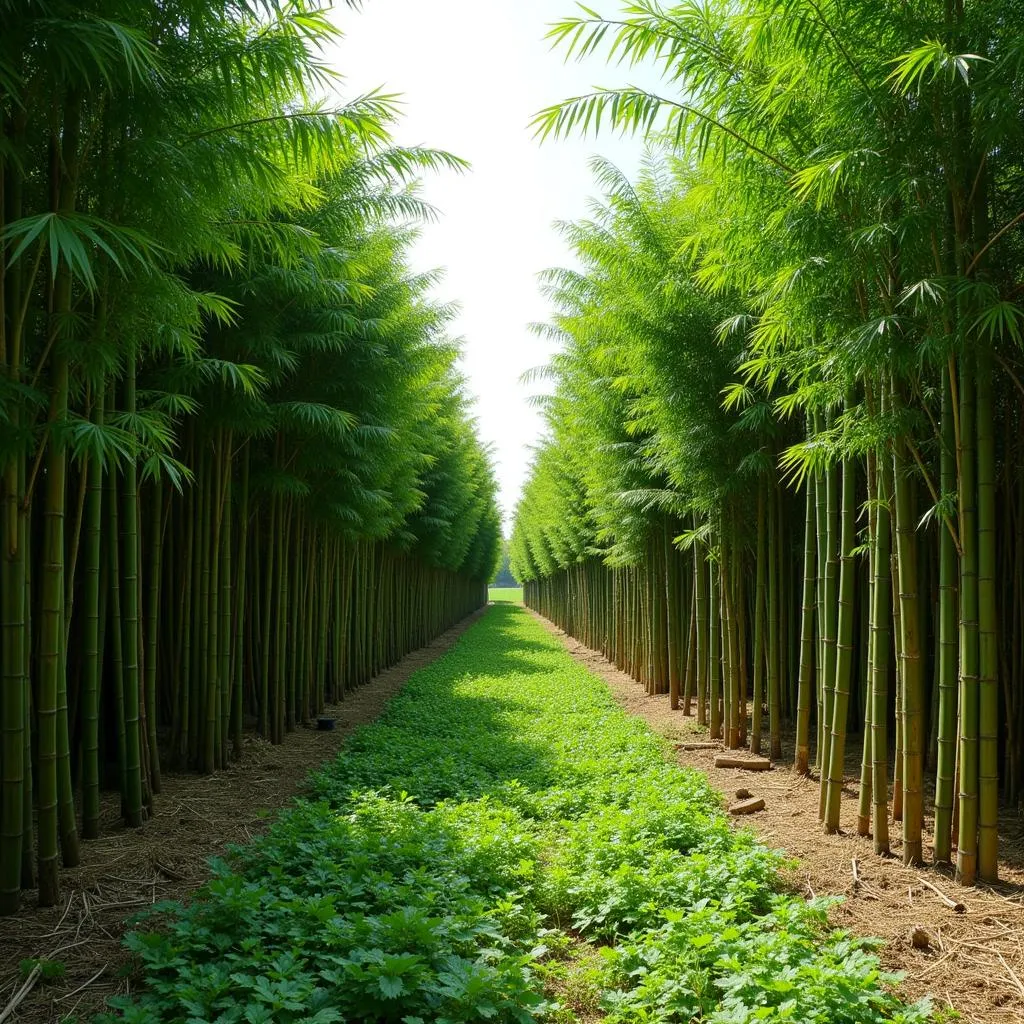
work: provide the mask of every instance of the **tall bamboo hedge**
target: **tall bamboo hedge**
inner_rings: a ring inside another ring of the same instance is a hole
[[[1016,803],[1024,786],[1024,482],[1021,272],[1024,267],[1023,7],[1020,3],[743,0],[729,3],[637,3],[609,22],[586,10],[555,25],[551,36],[570,54],[583,57],[609,47],[618,61],[658,66],[668,83],[660,93],[614,88],[563,102],[537,115],[540,134],[561,135],[603,124],[648,135],[652,156],[635,182],[600,160],[594,164],[603,198],[591,219],[564,227],[580,268],[548,273],[554,315],[546,330],[562,347],[549,369],[548,432],[518,511],[513,546],[513,571],[527,582],[525,600],[703,722],[731,748],[748,744],[820,775],[822,824],[838,830],[846,753],[861,755],[859,828],[882,853],[897,845],[905,862],[954,859],[962,882],[997,877],[999,802]]]
[[[476,437],[445,328],[452,312],[425,295],[434,275],[413,273],[405,258],[418,221],[433,213],[417,196],[416,175],[462,164],[444,152],[395,146],[389,135],[395,102],[377,94],[337,103],[338,84],[320,52],[336,33],[325,13],[303,0],[94,0],[0,0],[0,914],[16,911],[23,890],[36,887],[43,906],[58,899],[58,866],[78,863],[79,841],[99,835],[105,790],[118,792],[124,822],[138,827],[158,798],[162,769],[216,770],[236,755],[253,727],[272,742],[483,603],[501,543],[490,458]]]

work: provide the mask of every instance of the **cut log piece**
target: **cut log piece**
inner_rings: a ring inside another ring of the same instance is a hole
[[[728,808],[731,815],[741,815],[754,813],[765,808],[765,802],[763,798],[751,798],[733,804]]]
[[[716,768],[734,768],[752,771],[767,771],[771,769],[771,761],[767,758],[745,757],[737,757],[726,754],[717,755],[714,762]]]

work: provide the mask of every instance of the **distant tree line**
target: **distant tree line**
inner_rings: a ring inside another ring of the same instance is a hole
[[[492,587],[513,588],[520,586],[519,582],[512,573],[510,565],[510,549],[508,540],[502,540],[502,551],[500,565],[497,573],[491,583]]]

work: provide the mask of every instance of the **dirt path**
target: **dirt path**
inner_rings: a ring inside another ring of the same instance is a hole
[[[858,738],[850,738],[854,754],[848,763],[840,835],[825,836],[818,822],[818,779],[800,777],[783,763],[766,774],[714,768],[714,750],[675,751],[679,764],[702,770],[728,800],[741,787],[766,800],[765,810],[744,819],[767,844],[799,859],[789,878],[794,886],[809,895],[843,895],[846,900],[831,912],[835,925],[861,935],[877,935],[886,942],[879,955],[888,969],[905,972],[904,995],[913,1000],[925,994],[956,1009],[966,1021],[982,1024],[1024,1022],[1024,871],[1021,864],[1021,821],[1015,816],[1001,823],[1000,834],[1005,856],[999,886],[962,889],[954,884],[949,868],[905,868],[897,857],[876,857],[870,839],[856,835],[859,750]],[[540,616],[534,616],[561,639],[571,655],[604,681],[625,710],[646,720],[656,732],[675,742],[708,739],[705,729],[679,711],[670,711],[668,696],[648,696],[635,680]],[[962,914],[952,911],[920,879],[925,879],[966,908]],[[915,925],[925,928],[931,938],[928,949],[915,949],[909,938]],[[861,883],[855,887],[851,859],[856,859]],[[899,824],[892,828],[893,848],[898,852]]]
[[[24,958],[43,958],[63,962],[65,973],[61,980],[37,985],[4,1024],[53,1024],[66,1020],[89,1021],[112,993],[127,991],[131,980],[119,976],[129,961],[121,943],[128,917],[159,900],[185,898],[207,879],[207,859],[222,852],[226,844],[251,842],[278,810],[294,797],[311,771],[335,755],[355,728],[376,718],[413,673],[440,657],[483,612],[468,618],[324,712],[338,719],[333,732],[304,728],[288,735],[279,747],[254,737],[247,738],[244,755],[227,769],[213,775],[165,774],[154,816],[135,833],[120,825],[116,798],[105,799],[102,839],[82,844],[82,865],[61,873],[62,900],[56,908],[37,908],[33,892],[26,893],[20,914],[0,920],[0,1016],[23,980],[19,964]]]

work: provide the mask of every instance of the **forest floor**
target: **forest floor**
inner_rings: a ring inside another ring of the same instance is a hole
[[[691,723],[550,625],[509,604],[497,604],[468,632],[464,623],[331,709],[341,726],[333,732],[299,731],[279,748],[253,741],[240,761],[215,777],[168,777],[155,816],[134,834],[118,828],[112,803],[105,839],[84,845],[83,866],[63,874],[64,901],[48,911],[28,907],[0,930],[0,1021],[85,1024],[112,993],[131,997],[126,1019],[329,1024],[343,1020],[472,1021],[624,1024],[637,1019],[754,1020],[772,1005],[793,1020],[840,1024],[925,1023],[924,1007],[898,1006],[860,946],[828,932],[826,918],[856,935],[881,935],[884,967],[906,970],[903,998],[929,993],[977,1021],[1024,1020],[1007,979],[1020,977],[1021,887],[956,891],[947,877],[875,859],[862,840],[821,837],[808,793],[814,786],[781,769],[756,777],[717,773],[706,758],[675,753],[671,743],[696,735]],[[718,795],[741,785],[768,799],[768,810],[750,821],[766,845],[802,859],[780,879],[778,858],[720,812]],[[11,1016],[3,1009],[19,984],[19,961],[33,956],[63,963],[65,976],[39,985]],[[184,904],[161,912],[157,931],[125,950],[126,918],[168,899]],[[966,913],[955,916],[916,880],[919,874],[965,901]],[[934,945],[920,954],[900,942],[912,922],[929,927]],[[850,856],[858,856],[863,884],[851,892]],[[312,770],[305,790],[317,803],[290,802]],[[828,894],[847,895],[845,904],[828,910]],[[208,863],[235,843],[225,862]]]
[[[55,1024],[60,1021],[87,1020],[103,1007],[108,995],[130,990],[130,982],[122,974],[131,957],[122,944],[129,916],[161,900],[182,900],[209,878],[209,858],[222,853],[226,845],[252,842],[303,787],[312,771],[337,754],[355,728],[375,719],[412,674],[439,658],[478,617],[468,618],[323,712],[337,719],[334,731],[298,728],[277,747],[253,735],[246,738],[243,755],[224,770],[204,777],[193,773],[165,773],[153,816],[136,832],[123,827],[115,795],[105,794],[101,839],[81,844],[81,866],[61,871],[61,902],[54,908],[37,908],[33,891],[25,892],[21,913],[0,923],[0,1015],[24,980],[19,964],[27,958],[62,962],[66,974],[57,982],[37,986],[3,1024]]]
[[[949,865],[902,866],[900,823],[889,824],[893,855],[885,858],[874,854],[871,838],[857,835],[861,736],[849,736],[840,834],[826,836],[818,821],[819,784],[817,774],[803,778],[782,762],[766,773],[714,767],[716,749],[681,750],[682,744],[709,740],[708,730],[669,706],[668,694],[649,696],[632,677],[540,616],[535,618],[561,639],[572,656],[607,684],[618,703],[676,746],[675,760],[681,765],[701,770],[728,801],[742,788],[766,801],[765,809],[738,821],[754,829],[763,842],[797,860],[787,873],[790,887],[809,896],[836,895],[845,898],[829,914],[834,925],[860,935],[876,935],[886,942],[878,953],[887,969],[904,972],[903,994],[913,999],[929,994],[975,1024],[1001,1024],[1024,1021],[1024,822],[1019,814],[1008,811],[1000,821],[1000,884],[962,888],[955,883]],[[914,927],[925,928],[931,938],[927,949],[914,948],[910,939]],[[921,881],[926,880],[965,909],[957,913]],[[792,752],[792,736],[784,736],[784,751]],[[856,883],[852,872],[855,858],[860,882]]]

